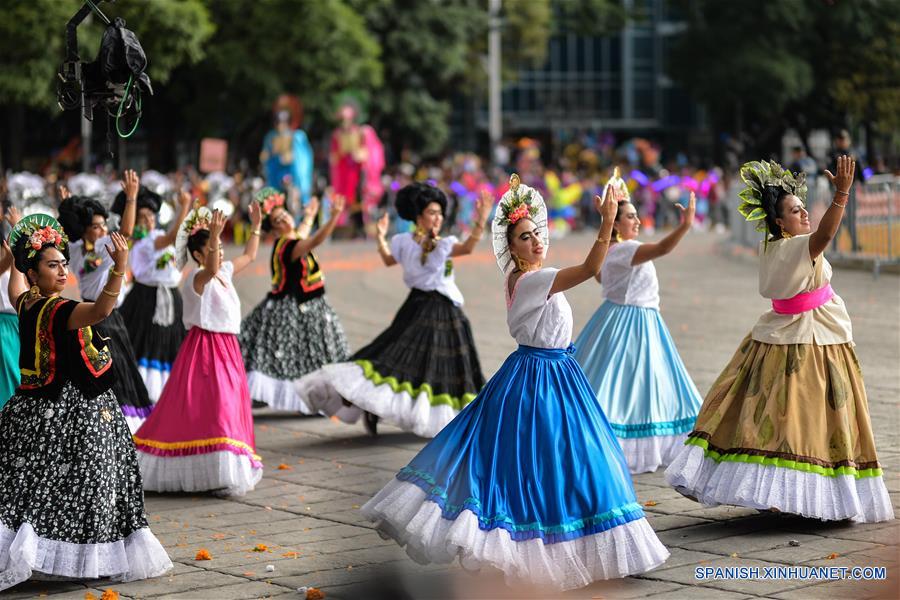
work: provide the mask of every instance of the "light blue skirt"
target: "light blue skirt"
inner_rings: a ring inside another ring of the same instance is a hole
[[[686,435],[691,431],[703,401],[678,353],[670,334],[658,310],[604,301],[577,339],[575,359],[580,363],[599,402],[623,448],[631,473],[652,471],[669,464],[683,444]]]
[[[19,339],[18,318],[16,314],[0,313],[0,408],[2,408],[13,394],[20,381],[19,358],[19,351],[20,343]]]

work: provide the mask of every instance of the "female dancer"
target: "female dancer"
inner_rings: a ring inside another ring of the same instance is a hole
[[[308,236],[318,209],[318,201],[314,198],[307,206],[304,219],[299,229],[295,231],[293,218],[284,206],[285,196],[273,188],[263,188],[255,197],[264,214],[263,229],[274,231],[277,237],[273,246],[270,263],[272,287],[266,298],[256,306],[243,322],[239,339],[247,371],[251,398],[268,404],[271,408],[314,414],[296,393],[293,386],[294,380],[330,362],[345,360],[349,351],[343,328],[338,317],[325,297],[324,277],[318,262],[312,251],[327,239],[333,232],[344,206],[344,198],[336,197],[331,217],[312,237]]]
[[[8,294],[15,299],[20,324],[21,384],[0,414],[0,552],[0,590],[29,579],[33,573],[71,578],[111,578],[128,581],[161,575],[173,567],[165,551],[148,527],[137,459],[128,426],[111,389],[111,351],[91,327],[113,313],[129,251],[124,237],[113,233],[106,249],[114,263],[109,279],[94,302],[77,302],[60,297],[68,277],[68,242],[59,224],[49,215],[37,214],[22,218],[14,227],[5,250],[12,248],[16,271],[10,275]]]
[[[583,264],[563,269],[543,268],[548,242],[546,210],[540,195],[513,176],[493,222],[494,251],[501,269],[506,275],[507,321],[510,333],[520,345],[478,395],[393,480],[364,505],[361,511],[419,561],[449,562],[458,556],[463,567],[476,568],[487,563],[503,571],[509,579],[521,579],[562,589],[580,588],[598,579],[618,578],[643,572],[662,564],[669,555],[650,527],[636,498],[623,454],[577,362],[571,355],[572,313],[563,292],[595,276],[606,254],[616,208],[611,198],[594,204],[604,219],[597,238]]]
[[[893,511],[878,463],[863,380],[852,337],[851,323],[843,301],[831,288],[832,269],[823,254],[838,229],[854,177],[855,161],[844,155],[838,159],[836,176],[825,172],[837,190],[816,231],[812,232],[803,200],[806,194],[805,174],[795,175],[773,162],[749,162],[742,167],[741,175],[748,188],[741,192],[741,213],[771,236],[760,245],[759,292],[772,303],[772,309],[761,316],[708,393],[686,444],[666,471],[666,479],[676,490],[706,505],[730,504],[765,510],[770,509],[825,520],[883,521],[893,519]]]
[[[0,255],[0,410],[12,395],[19,383],[19,345],[18,320],[14,306],[7,293],[10,274],[14,260],[11,253],[3,251]]]
[[[404,233],[393,236],[389,249],[385,239],[389,216],[384,215],[377,224],[379,254],[386,266],[400,264],[404,271],[404,283],[412,290],[389,327],[371,343],[354,354],[348,362],[328,365],[296,382],[298,393],[315,409],[349,423],[356,422],[364,410],[366,429],[376,435],[378,418],[383,418],[406,430],[425,437],[433,437],[478,393],[484,381],[468,319],[462,311],[463,297],[455,283],[452,258],[471,254],[481,237],[492,206],[488,195],[481,196],[477,204],[477,213],[472,235],[461,244],[455,236],[439,237],[447,200],[442,190],[428,184],[416,183],[401,189],[395,203],[401,217],[416,223],[416,233]]]
[[[156,217],[160,207],[159,196],[141,186],[137,199],[137,225],[130,259],[134,282],[120,309],[121,315],[126,325],[140,372],[152,402],[157,401],[168,378],[174,360],[185,334],[182,322],[182,299],[177,287],[181,278],[181,271],[174,266],[174,243],[178,229],[190,208],[191,196],[183,190],[179,196],[180,208],[168,233],[156,228]],[[120,194],[111,210],[123,216],[126,208],[124,194]]]
[[[110,244],[106,221],[108,213],[102,205],[93,199],[69,195],[63,187],[63,201],[59,208],[59,220],[71,242],[69,247],[72,269],[75,273],[83,301],[92,302],[96,300],[110,277],[114,261],[102,249]],[[108,318],[94,326],[94,333],[107,340],[113,357],[113,390],[132,433],[143,423],[153,406],[140,373],[128,333],[119,311],[114,309]],[[137,172],[126,169],[122,183],[125,199],[124,207],[119,233],[127,239],[131,237],[134,227],[139,181]]]
[[[211,212],[206,208],[196,208],[181,226],[176,243],[176,268],[183,269],[189,253],[198,266],[188,276],[183,286],[184,324],[189,331],[174,363],[171,376],[152,415],[134,436],[146,490],[188,492],[213,490],[225,495],[242,495],[253,489],[262,476],[263,466],[255,448],[250,396],[237,336],[240,329],[240,301],[232,281],[233,275],[246,267],[255,259],[259,244],[261,215],[259,205],[252,202],[250,209],[252,232],[242,255],[224,263],[220,237],[226,219],[220,211]]]
[[[687,210],[679,205],[684,214],[680,226],[657,243],[642,243],[636,240],[640,224],[635,207],[630,203],[627,189],[617,170],[607,185],[618,205],[612,243],[598,279],[602,284],[604,301],[577,339],[575,358],[581,365],[620,443],[631,473],[648,472],[669,464],[692,428],[701,404],[701,398],[678,353],[659,311],[659,287],[653,260],[670,253],[692,226],[695,209],[695,198],[692,192]]]

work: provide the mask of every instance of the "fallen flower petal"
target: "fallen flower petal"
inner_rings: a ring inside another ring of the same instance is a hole
[[[196,561],[208,560],[212,560],[212,557],[208,550],[204,549],[200,549],[197,553],[195,557]]]

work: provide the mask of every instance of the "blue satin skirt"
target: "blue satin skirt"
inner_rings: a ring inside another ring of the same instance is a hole
[[[614,433],[621,438],[635,438],[683,434],[691,431],[702,404],[702,399],[678,353],[670,334],[658,310],[605,301],[597,310],[578,337],[575,358],[580,363],[602,409],[609,419]]]
[[[1,409],[12,396],[20,381],[19,355],[20,345],[17,314],[0,313],[0,407]]]
[[[454,521],[464,509],[476,514],[482,531],[504,528],[516,542],[538,538],[549,544],[598,533],[643,517],[622,451],[582,371],[572,355],[573,349],[543,349],[521,346],[506,361],[475,398],[397,475],[397,479],[418,485],[441,508],[443,518]]]

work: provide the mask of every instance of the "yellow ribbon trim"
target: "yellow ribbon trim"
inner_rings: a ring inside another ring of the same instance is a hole
[[[133,436],[134,443],[164,450],[175,450],[223,444],[231,445],[248,451],[255,460],[261,461],[261,457],[255,453],[254,449],[246,443],[226,437],[211,438],[200,440],[194,440],[182,442],[162,442],[140,438]]]

